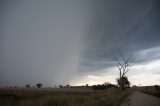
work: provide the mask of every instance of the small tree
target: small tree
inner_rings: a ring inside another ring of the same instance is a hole
[[[86,88],[90,85],[86,84]]]
[[[117,80],[118,85],[123,89],[121,90],[125,90],[125,88],[130,86],[130,81],[129,83],[127,76],[126,78],[126,73],[129,72],[130,68],[133,64],[133,57],[131,56],[124,56],[124,55],[119,49],[119,53],[120,57],[118,58],[119,57],[115,57],[115,62],[116,62],[119,73],[119,78]]]
[[[27,83],[26,88],[30,88],[30,85],[28,84]]]
[[[41,89],[42,85],[41,83],[37,83],[36,85],[39,89],[40,87]]]
[[[66,88],[70,88],[70,85],[68,84],[67,83]]]
[[[154,86],[156,90],[160,90],[160,87],[157,85]]]
[[[59,85],[59,88],[63,88],[63,86],[61,85]]]

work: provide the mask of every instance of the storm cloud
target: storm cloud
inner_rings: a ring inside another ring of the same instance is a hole
[[[1,12],[3,19],[1,20],[3,29],[1,33],[1,53],[0,57],[1,57],[0,63],[2,67],[0,73],[0,85],[20,85],[24,86],[27,83],[34,84],[39,82],[45,84],[43,85],[52,86],[55,84],[63,84],[68,83],[67,81],[76,73],[78,65],[79,56],[82,48],[81,44],[87,19],[87,15],[86,6],[83,2],[77,1],[56,1],[30,0],[28,1],[24,0],[6,1],[6,0],[1,2],[3,6],[2,13]]]
[[[93,18],[92,17],[87,31],[88,35],[86,36],[87,48],[84,53],[81,60],[82,67],[81,67],[84,71],[84,68],[92,70],[103,69],[113,66],[113,58],[118,50],[121,49],[127,54],[136,54],[137,60],[143,62],[147,60],[149,61],[153,59],[159,53],[155,52],[152,52],[152,54],[146,54],[145,57],[141,55],[141,52],[152,48],[158,47],[160,43],[160,35],[159,37],[160,31],[159,29],[160,25],[159,21],[160,16],[159,12],[160,8],[160,2],[156,0],[140,0],[142,1],[134,0],[124,0],[120,1],[116,0],[111,1],[110,0],[106,1],[95,1],[92,6],[93,10],[92,14]],[[159,55],[158,57],[155,58],[159,58]]]
[[[90,74],[95,74],[109,72],[109,70],[115,66],[113,59],[113,57],[116,53],[118,49],[124,50],[126,54],[132,54],[136,55],[137,61],[140,64],[146,64],[156,60],[160,59],[159,51],[160,53],[160,21],[159,23],[160,15],[160,4],[159,0],[86,0],[80,0],[82,1],[74,0],[57,0],[53,1],[47,0],[48,1],[38,0],[2,0],[0,3],[0,25],[0,86],[7,86],[14,85],[23,86],[28,83],[33,84],[40,82],[47,86],[52,86],[56,84],[67,84],[73,81],[75,77],[80,77],[90,75],[90,78],[98,78]],[[136,75],[136,71],[132,73]],[[133,79],[138,77],[133,76]],[[157,71],[153,73],[160,73]],[[113,76],[115,75],[107,74]]]

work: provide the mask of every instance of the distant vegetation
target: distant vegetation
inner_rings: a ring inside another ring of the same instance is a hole
[[[148,86],[144,88],[146,89],[141,92],[143,92],[157,97],[160,97],[160,86],[158,85],[154,85],[156,86]]]
[[[26,88],[30,88],[30,85],[28,84],[27,83]]]
[[[113,88],[111,87],[116,88],[117,88],[117,86],[113,84],[109,83],[105,83],[103,84],[99,85],[101,84],[95,85],[93,85],[93,89],[96,90],[104,90],[109,88]]]
[[[30,84],[26,84],[25,87],[28,88],[34,88],[34,86],[30,87],[32,86]],[[37,88],[41,88],[42,86],[42,84],[40,83],[38,83],[36,84]],[[11,86],[10,88],[12,88]],[[18,88],[17,86],[16,88]]]
[[[40,87],[41,89],[42,85],[41,83],[37,83],[36,85],[39,89]]]

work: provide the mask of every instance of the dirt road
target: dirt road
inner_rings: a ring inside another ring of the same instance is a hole
[[[154,96],[139,92],[133,92],[124,102],[124,104],[123,102],[121,106],[160,106],[160,98],[158,98],[154,97]]]

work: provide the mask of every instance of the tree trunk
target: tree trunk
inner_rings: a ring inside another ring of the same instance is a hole
[[[122,91],[126,90],[125,89],[124,84],[121,85]]]

